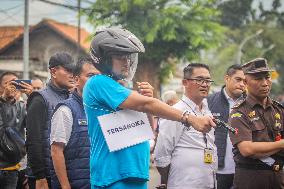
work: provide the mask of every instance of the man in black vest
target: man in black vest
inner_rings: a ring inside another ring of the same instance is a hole
[[[230,110],[238,99],[242,96],[245,88],[244,81],[245,77],[240,65],[232,65],[227,69],[226,74],[224,78],[225,82],[225,86],[222,87],[221,91],[211,95],[208,98],[208,105],[210,110],[214,116],[224,121],[224,122],[228,122],[228,118],[229,116]],[[218,162],[217,181],[217,185],[218,189],[230,189],[233,185],[233,181],[235,170],[235,164],[233,158],[232,148],[232,144],[229,138],[228,131],[222,127],[217,127],[215,130],[215,143],[217,147]]]
[[[56,106],[54,114],[51,121],[51,131],[50,135],[51,153],[54,168],[51,172],[51,181],[53,189],[65,188],[66,189],[77,189],[90,188],[90,179],[89,160],[90,144],[88,135],[87,122],[83,105],[82,92],[83,94],[83,88],[87,80],[92,76],[101,73],[93,66],[91,58],[83,57],[77,63],[73,73],[76,84],[76,88],[71,97],[68,99],[61,102]]]
[[[29,173],[29,186],[31,189],[36,188],[41,188],[46,189],[50,187],[50,169],[51,163],[49,139],[50,123],[52,113],[56,105],[69,97],[69,89],[73,88],[74,84],[73,74],[72,73],[74,66],[73,60],[71,56],[67,53],[57,53],[50,58],[49,62],[49,66],[51,77],[50,81],[45,88],[39,91],[33,92],[29,97],[27,105],[27,139],[26,146],[27,144],[28,164],[31,169],[31,173]]]

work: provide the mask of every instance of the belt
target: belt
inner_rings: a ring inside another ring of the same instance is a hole
[[[277,172],[283,169],[283,164],[278,162],[276,162],[271,166],[270,166],[266,164],[236,164],[236,168],[246,169],[253,170],[271,170]]]
[[[5,171],[12,171],[17,170],[21,167],[19,163],[13,166],[1,169],[0,170]]]

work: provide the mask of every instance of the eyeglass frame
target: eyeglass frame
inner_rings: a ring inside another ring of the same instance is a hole
[[[131,58],[131,54],[123,54],[125,55],[118,54],[114,54],[112,55],[111,56],[111,57],[116,59],[120,61],[124,61],[125,59],[129,64],[130,62],[130,66],[132,66],[133,63]]]
[[[195,83],[201,86],[202,85],[205,83],[207,86],[211,86],[212,84],[213,82],[214,84],[214,80],[202,78],[184,78],[185,80],[189,80],[197,82]]]

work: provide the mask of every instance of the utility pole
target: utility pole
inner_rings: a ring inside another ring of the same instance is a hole
[[[78,23],[77,38],[78,45],[77,48],[77,56],[79,57],[80,50],[81,40],[81,18],[80,20],[81,16],[80,12],[81,8],[81,0],[78,0]]]
[[[25,5],[24,22],[24,32],[23,49],[23,78],[25,79],[29,79],[29,0],[25,0]]]

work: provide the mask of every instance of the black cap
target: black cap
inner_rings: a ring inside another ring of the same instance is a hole
[[[267,60],[264,58],[257,58],[248,62],[242,66],[242,71],[243,69],[244,74],[251,74],[263,72],[270,72],[274,70],[272,70],[268,67]]]
[[[61,53],[57,53],[51,56],[49,62],[49,69],[57,66],[61,66],[67,70],[67,71],[72,72],[75,67],[74,61],[70,54],[65,52],[59,52]]]

